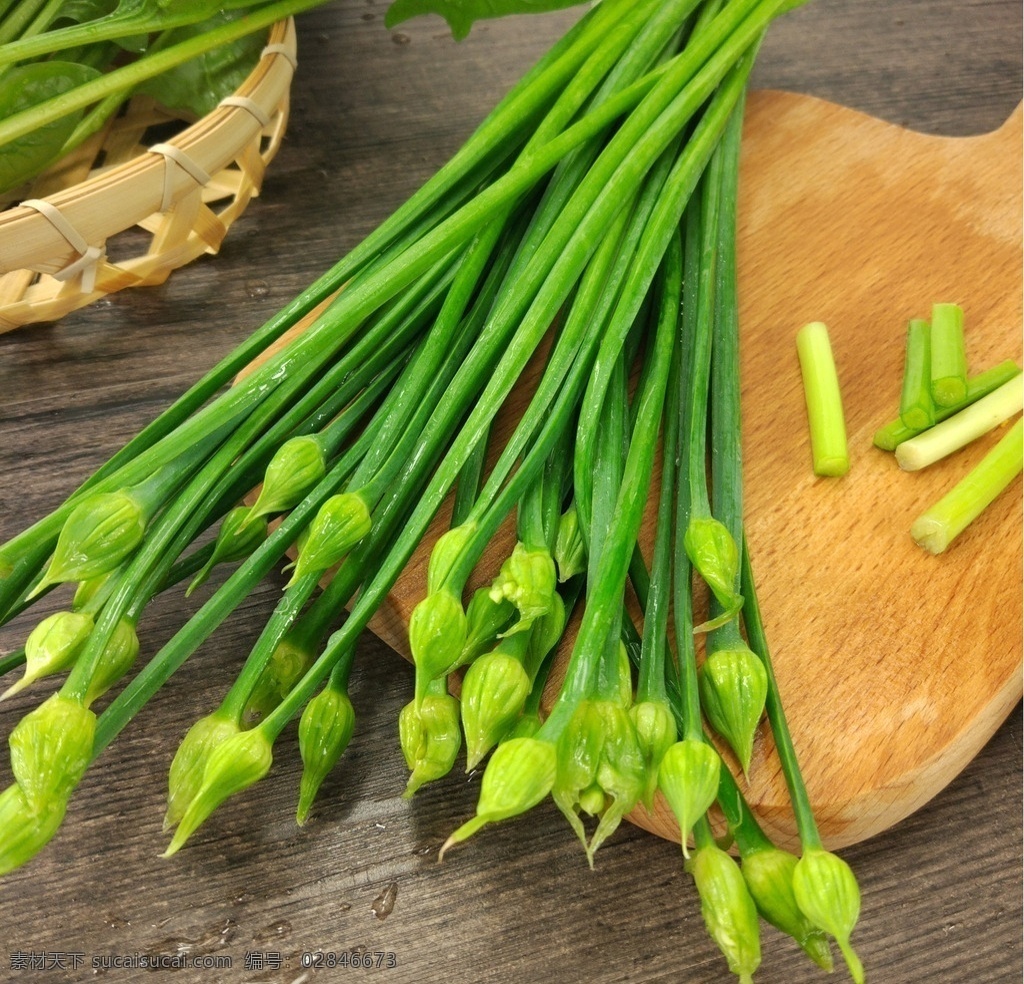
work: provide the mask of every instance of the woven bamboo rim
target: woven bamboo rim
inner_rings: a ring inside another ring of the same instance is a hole
[[[0,333],[27,324],[55,320],[124,287],[162,284],[173,271],[205,253],[216,253],[230,227],[259,192],[267,165],[277,152],[287,123],[289,92],[296,61],[296,34],[292,19],[273,25],[261,60],[236,92],[216,108],[165,143],[147,147],[139,142],[153,124],[181,119],[142,97],[133,100],[126,113],[32,184],[35,205],[21,204],[0,213]]]

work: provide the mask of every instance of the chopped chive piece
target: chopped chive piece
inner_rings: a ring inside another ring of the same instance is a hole
[[[931,378],[931,356],[930,325],[926,320],[912,319],[907,328],[905,364],[900,404],[900,419],[907,427],[922,430],[935,424],[935,407],[930,388]]]
[[[931,332],[931,395],[936,405],[946,407],[962,402],[966,398],[967,386],[967,370],[963,326],[963,311],[958,305],[946,303],[933,304]]]
[[[939,422],[962,410],[967,406],[992,392],[1021,373],[1021,368],[1013,359],[1007,359],[992,367],[969,378],[966,397],[964,401],[952,407],[935,407],[935,421]],[[898,445],[915,436],[926,428],[908,428],[901,419],[896,418],[877,430],[874,436],[873,443],[882,450],[893,451]]]
[[[1019,375],[996,390],[935,426],[898,446],[895,455],[900,467],[909,471],[921,469],[948,455],[988,432],[1020,411],[1024,402],[1024,377]]]
[[[798,332],[796,341],[802,376],[809,423],[814,474],[822,476],[841,476],[849,470],[849,460],[844,417],[838,380],[827,328],[822,322],[813,322],[806,325]]]
[[[980,463],[941,499],[917,518],[911,526],[911,535],[918,544],[935,554],[943,552],[949,545],[1010,483],[1021,472],[1024,459],[1024,420],[1018,419],[1011,429],[985,456]]]

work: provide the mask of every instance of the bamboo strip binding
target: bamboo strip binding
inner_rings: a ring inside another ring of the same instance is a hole
[[[296,33],[292,20],[275,24],[257,66],[233,96],[167,142],[147,147],[139,143],[150,126],[180,118],[138,96],[123,115],[32,184],[32,200],[0,212],[0,333],[31,323],[51,321],[125,287],[163,284],[172,271],[206,253],[217,253],[229,228],[260,190],[266,168],[279,148],[287,124],[290,86],[296,63]]]

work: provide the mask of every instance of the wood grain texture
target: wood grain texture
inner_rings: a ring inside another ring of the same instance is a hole
[[[438,866],[435,850],[475,804],[479,777],[452,776],[406,803],[400,797],[406,771],[394,737],[394,717],[411,692],[411,670],[370,634],[361,644],[353,695],[359,717],[357,735],[304,830],[292,821],[300,765],[290,731],[281,737],[272,774],[256,793],[227,804],[174,861],[159,861],[165,773],[175,743],[190,723],[219,700],[277,598],[283,579],[270,578],[105,753],[72,802],[65,830],[34,864],[0,881],[0,979],[15,981],[155,981],[296,982],[303,949],[394,951],[399,968],[359,974],[409,984],[678,982],[709,984],[730,978],[701,925],[695,896],[675,845],[627,824],[602,848],[592,873],[557,811],[546,805],[521,822],[494,827]],[[192,381],[375,225],[452,153],[483,113],[577,14],[573,12],[483,24],[459,47],[432,17],[387,33],[380,24],[384,3],[340,0],[299,21],[300,64],[288,137],[262,189],[218,257],[179,271],[162,287],[126,294],[53,325],[16,331],[0,342],[0,537],[20,529],[56,502]],[[1005,984],[1021,974],[1021,730],[1019,708],[943,793],[893,829],[843,851],[861,881],[864,907],[855,939],[872,979],[890,984]],[[758,64],[756,84],[820,95],[891,121],[949,135],[982,134],[1003,122],[1020,99],[1021,8],[1018,3],[941,0],[816,0],[773,27]],[[233,957],[232,971],[12,971],[12,954],[31,952],[104,954],[199,953]],[[760,984],[808,984],[826,979],[789,942],[771,930],[765,934]],[[161,598],[144,622],[144,656],[151,655],[199,602]],[[281,969],[245,970],[244,955],[254,949],[282,954]],[[0,707],[4,733],[32,704],[27,694]],[[397,885],[392,912],[381,920],[372,907]],[[23,623],[0,634],[7,649],[24,633]]]

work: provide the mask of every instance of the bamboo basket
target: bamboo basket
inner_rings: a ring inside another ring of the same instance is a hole
[[[204,254],[217,252],[230,226],[259,192],[267,166],[278,150],[287,123],[290,86],[296,63],[296,35],[293,20],[274,24],[259,62],[237,91],[212,111],[165,142],[147,146],[142,142],[155,125],[186,121],[143,96],[132,100],[126,111],[86,143],[33,182],[28,199],[0,213],[0,334],[26,324],[51,321],[123,288],[161,284],[176,269]]]

